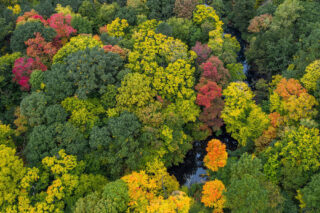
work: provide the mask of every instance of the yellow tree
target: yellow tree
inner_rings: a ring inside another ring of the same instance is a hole
[[[301,81],[308,91],[315,91],[317,82],[320,78],[320,60],[317,60],[313,62],[306,67],[305,73],[301,80]]]
[[[254,96],[251,90],[246,83],[242,82],[233,82],[222,92],[225,97],[225,106],[222,112],[221,118],[222,117],[226,125],[227,132],[231,133],[232,137],[238,141],[244,147],[249,139],[253,141],[258,138],[269,125],[269,120],[267,114],[263,112],[261,108],[254,103],[253,98]]]
[[[155,161],[147,165],[146,171],[134,172],[121,178],[127,183],[128,187],[130,200],[129,205],[129,209],[135,212],[147,212],[147,208],[151,212],[155,212],[152,210],[162,208],[161,206],[167,204],[167,202],[172,203],[172,201],[163,201],[163,197],[169,197],[167,196],[178,189],[179,185],[177,181],[174,176],[170,176],[167,171],[162,162],[155,160]]]

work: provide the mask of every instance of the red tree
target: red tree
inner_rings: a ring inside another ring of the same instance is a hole
[[[35,60],[32,58],[28,58],[22,57],[20,58],[19,58],[15,61],[14,66],[12,71],[14,75],[13,81],[18,83],[21,87],[22,90],[24,90],[28,91],[30,88],[29,81],[31,73],[35,70],[40,70],[44,71],[47,70],[47,67],[41,62],[39,58],[35,58],[37,59]]]
[[[222,89],[215,83],[217,82],[209,81],[205,80],[207,79],[202,78],[196,88],[199,92],[198,91],[196,103],[201,106],[204,106],[205,108],[209,108],[214,100],[217,98],[220,98],[222,95]]]
[[[222,91],[221,87],[217,85],[217,83],[210,80],[204,79],[206,78],[201,78],[199,83],[195,87],[198,92],[196,102],[199,106],[204,106],[204,107],[199,117],[199,120],[203,122],[207,127],[210,127],[215,131],[219,130],[223,123],[222,119],[220,118],[221,112],[223,109],[224,103],[221,97],[222,95]]]
[[[218,57],[214,56],[211,56],[206,62],[206,63],[201,64],[201,68],[203,71],[201,78],[202,77],[203,77],[209,80],[215,81],[216,83],[222,87],[226,86],[227,85],[230,78],[230,75],[228,70],[224,67],[223,63]]]
[[[56,38],[55,39],[67,40],[71,35],[76,33],[78,31],[72,27],[71,24],[71,19],[72,19],[71,15],[65,15],[62,13],[56,13],[58,14],[54,14],[47,20],[49,25],[49,26],[56,30],[57,34]],[[63,42],[64,43],[67,41]]]
[[[40,33],[35,33],[36,38],[32,38],[25,42],[25,43],[28,47],[26,51],[28,56],[36,58],[38,57],[44,62],[50,62],[56,53],[58,49],[58,48],[54,46],[52,42],[46,42],[44,38],[42,37]]]

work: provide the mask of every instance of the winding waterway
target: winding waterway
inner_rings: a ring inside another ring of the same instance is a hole
[[[233,139],[226,131],[224,125],[222,128],[222,134],[219,136],[212,136],[203,141],[196,141],[193,143],[193,147],[186,155],[183,163],[168,169],[169,173],[175,176],[181,185],[184,185],[188,187],[195,183],[202,183],[206,181],[206,169],[203,164],[203,159],[206,154],[206,148],[207,144],[212,138],[216,138],[226,144],[228,150],[233,151],[237,149],[238,142]],[[247,63],[245,55],[246,42],[243,39],[242,41],[240,32],[235,29],[231,28],[227,28],[224,33],[228,33],[236,37],[239,42],[241,47],[240,51],[238,55],[237,61],[242,64],[244,68],[243,71],[247,76],[247,80],[246,80],[249,85],[252,83],[252,76],[250,73],[249,66]]]

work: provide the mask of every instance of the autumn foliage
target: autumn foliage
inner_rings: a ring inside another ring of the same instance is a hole
[[[121,48],[121,47],[117,45],[111,46],[113,45],[105,45],[103,48],[106,53],[111,52],[115,53],[120,55],[121,58],[126,59],[127,53],[127,51],[126,50]]]
[[[223,63],[219,58],[215,56],[211,56],[206,62],[206,63],[201,64],[201,69],[203,70],[202,77],[207,78],[205,79],[211,80],[217,82],[217,84],[223,87],[227,84],[230,78],[230,75],[228,70],[224,67]]]
[[[199,91],[196,102],[198,105],[206,107],[205,108],[205,109],[209,108],[212,104],[212,101],[222,96],[222,89],[216,83],[216,82],[211,81],[207,81],[207,83],[205,83],[206,80],[202,78],[200,83],[198,84],[196,89]]]
[[[222,109],[223,111],[224,102],[222,99],[222,87],[227,84],[230,77],[228,70],[224,67],[222,62],[217,58],[219,57],[211,56],[206,62],[201,64],[200,68],[202,71],[200,81],[195,88],[198,92],[196,102],[200,106],[204,106],[203,111],[200,113],[199,120],[203,122],[205,126],[204,128],[210,131],[209,127],[215,131],[219,130],[223,123],[222,119],[220,117]]]
[[[214,212],[223,212],[224,203],[227,201],[223,195],[224,190],[225,192],[225,187],[221,180],[215,180],[213,181],[207,181],[203,187],[202,196],[201,202],[207,207],[213,207],[215,208]]]
[[[196,60],[198,64],[201,64],[205,62],[209,57],[212,51],[208,46],[207,44],[201,44],[201,42],[196,42],[195,46],[193,47],[192,48],[193,51],[196,52],[197,56],[198,56]]]
[[[305,93],[307,92],[305,88],[303,88],[299,81],[295,79],[292,79],[292,78],[288,80],[286,78],[282,78],[280,82],[277,85],[275,92],[284,99],[288,99],[291,95],[299,96],[303,93]]]
[[[213,171],[218,171],[218,169],[225,166],[227,162],[228,155],[226,151],[226,145],[221,142],[221,141],[216,139],[212,139],[212,140],[208,142],[207,149],[206,147],[207,154],[204,159],[204,163],[207,168]]]
[[[22,90],[27,90],[27,92],[30,88],[29,81],[31,73],[35,70],[40,70],[44,71],[47,70],[47,67],[41,62],[39,58],[34,59],[32,58],[28,58],[22,57],[20,58],[19,58],[15,61],[14,66],[12,71],[14,75],[13,81],[18,83],[21,87]]]
[[[196,0],[176,0],[175,3],[174,11],[177,16],[181,18],[190,18],[192,17],[192,13],[198,3],[198,1]]]
[[[58,50],[58,48],[51,42],[46,42],[44,38],[42,37],[40,33],[35,33],[35,38],[32,38],[25,42],[26,45],[28,46],[26,51],[28,56],[30,57],[37,58],[37,57],[41,59],[42,62],[48,62],[52,61],[53,56],[55,55]]]
[[[47,20],[49,25],[49,26],[56,30],[57,34],[55,38],[58,39],[66,39],[70,37],[71,35],[76,33],[78,31],[72,27],[71,24],[71,19],[72,19],[71,15],[65,15],[62,13],[56,13],[58,14],[54,14]]]
[[[37,20],[43,23],[45,26],[48,25],[47,21],[33,9],[31,11],[23,13],[25,14],[23,15],[18,17],[16,21],[17,26],[19,24],[23,24],[27,22],[28,21],[32,21]]]

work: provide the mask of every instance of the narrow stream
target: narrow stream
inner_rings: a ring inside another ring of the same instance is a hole
[[[174,166],[168,169],[169,173],[175,176],[179,182],[181,186],[183,185],[189,187],[195,183],[202,183],[206,181],[206,169],[203,164],[203,159],[206,154],[206,148],[207,144],[212,138],[216,138],[226,144],[228,150],[233,151],[237,149],[238,142],[233,139],[226,131],[224,125],[222,128],[222,134],[219,136],[212,136],[208,138],[204,141],[195,141],[191,150],[186,154],[184,162],[176,166]],[[252,80],[249,70],[249,66],[247,63],[246,58],[244,53],[245,51],[246,43],[243,39],[242,41],[240,32],[235,29],[227,28],[224,32],[235,36],[240,44],[241,48],[237,59],[239,63],[243,64],[244,69],[243,70],[247,77],[247,82],[250,86],[251,82],[251,78]]]

